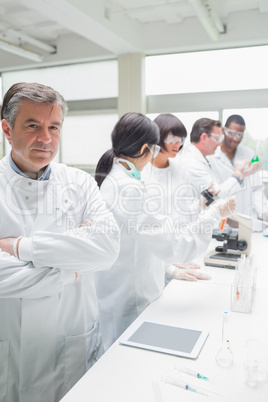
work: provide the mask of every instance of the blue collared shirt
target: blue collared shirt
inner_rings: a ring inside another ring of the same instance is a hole
[[[12,158],[12,154],[10,151],[9,159],[10,165],[13,170],[20,175],[26,177],[26,178],[30,178],[30,177],[23,173],[17,166],[14,162]],[[51,170],[51,168],[50,163],[46,168],[42,175],[36,180],[48,180],[50,176]]]

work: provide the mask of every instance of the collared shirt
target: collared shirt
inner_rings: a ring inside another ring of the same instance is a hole
[[[9,159],[10,165],[13,170],[20,175],[25,177],[30,178],[29,176],[28,176],[20,170],[14,162],[12,158],[12,152],[10,152]],[[36,180],[38,180],[42,181],[43,180],[49,180],[50,175],[51,171],[51,168],[50,163],[46,168],[42,175]]]

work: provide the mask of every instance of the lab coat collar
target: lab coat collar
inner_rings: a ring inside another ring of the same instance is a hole
[[[206,158],[196,146],[191,143],[188,146],[188,152],[192,154],[193,156],[194,154],[195,159],[196,159],[203,162],[203,163],[207,164],[207,162]]]
[[[72,205],[71,200],[66,196],[67,192],[68,180],[66,183],[62,183],[62,177],[58,175],[58,163],[51,163],[51,172],[49,180],[41,181],[34,180],[20,175],[11,168],[9,161],[9,156],[5,156],[2,161],[4,165],[4,171],[1,172],[4,176],[11,190],[16,187],[22,189],[27,189],[27,191],[32,192],[39,191],[43,193],[38,202],[38,208],[41,212],[37,214],[36,218],[31,231],[30,235],[37,230],[46,230],[50,225],[55,223],[55,218],[59,223],[62,216],[69,210]],[[46,212],[45,217],[45,224],[44,221],[44,215],[42,211]],[[28,186],[30,182],[32,186]]]
[[[12,158],[12,150],[9,155],[9,162],[12,169],[17,173],[22,176],[27,178],[32,179],[32,178],[23,173],[18,167],[15,163]],[[42,174],[37,180],[41,181],[46,180],[48,180],[50,176],[51,170],[50,163],[46,168]]]

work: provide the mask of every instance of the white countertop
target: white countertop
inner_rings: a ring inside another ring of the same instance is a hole
[[[117,340],[112,346],[60,402],[86,402],[90,401],[99,402],[156,402],[199,401],[206,400],[206,396],[196,394],[174,386],[161,382],[161,377],[176,366],[182,365],[199,372],[214,380],[210,383],[187,376],[191,384],[195,383],[223,396],[210,395],[208,398],[213,402],[217,400],[227,402],[268,402],[268,381],[260,383],[254,388],[247,387],[243,381],[243,364],[245,349],[245,344],[248,339],[258,337],[268,339],[268,264],[267,259],[268,239],[261,234],[254,234],[252,241],[252,251],[256,257],[257,273],[257,288],[252,313],[246,313],[230,312],[229,331],[232,350],[234,354],[234,364],[229,368],[222,368],[216,364],[215,356],[221,345],[222,312],[230,311],[231,287],[235,274],[234,270],[204,266],[201,258],[202,271],[211,275],[212,279],[208,281],[189,282],[173,280],[165,289],[161,297],[149,306],[137,320],[146,320],[184,327],[209,330],[209,335],[197,359],[191,359],[120,345]],[[157,398],[153,390],[154,381],[162,396]]]

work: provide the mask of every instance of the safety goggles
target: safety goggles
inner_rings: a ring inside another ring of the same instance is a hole
[[[214,142],[219,143],[223,141],[224,135],[225,134],[220,134],[212,133],[208,135]]]
[[[181,146],[183,145],[185,141],[185,137],[174,136],[173,134],[169,134],[164,141],[164,143],[168,144],[172,143],[173,144],[177,144],[179,142]]]
[[[227,136],[229,137],[241,139],[243,138],[244,132],[240,132],[228,129],[227,127],[224,127],[224,131]]]
[[[160,150],[160,146],[156,144],[152,144],[154,145],[148,145],[148,147],[150,151],[152,154],[153,158],[155,158],[158,154]]]

